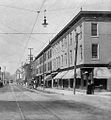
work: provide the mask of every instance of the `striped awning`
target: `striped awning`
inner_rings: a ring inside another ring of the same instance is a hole
[[[47,75],[44,79],[45,81],[49,81],[52,80],[52,76],[51,75]]]
[[[94,78],[102,79],[103,78],[104,79],[111,78],[111,72],[108,68],[104,67],[98,67],[94,68]]]
[[[74,68],[73,70],[69,70],[62,78],[63,79],[70,79],[74,78]],[[80,69],[76,69],[76,77],[79,78],[80,78]]]
[[[62,71],[64,72],[60,72],[52,79],[62,79],[62,77],[69,71]]]

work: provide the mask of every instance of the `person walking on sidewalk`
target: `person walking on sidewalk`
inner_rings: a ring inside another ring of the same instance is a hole
[[[94,94],[94,88],[95,90],[94,84],[93,80],[92,82],[91,80],[91,94]]]
[[[92,90],[91,81],[89,80],[87,84],[87,94],[92,94]]]

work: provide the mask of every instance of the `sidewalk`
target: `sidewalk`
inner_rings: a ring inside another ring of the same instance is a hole
[[[44,91],[43,88],[39,87],[38,86],[37,90],[43,92],[51,93],[65,95],[74,95],[73,90],[72,88],[72,90],[64,89],[63,90],[58,88],[44,88]],[[111,92],[105,91],[98,91],[96,89],[94,95],[101,96],[111,96]],[[86,90],[76,89],[75,94],[78,95],[87,95],[86,92]]]
[[[52,88],[49,88],[37,87],[37,89],[32,89],[34,88],[31,89],[25,86],[22,87],[24,87],[31,90],[32,91],[37,92],[38,91],[46,93],[50,93],[64,95],[74,95],[73,90],[74,89],[67,90],[69,89]],[[103,90],[99,91],[100,90],[95,90],[94,95],[107,97],[111,96],[111,90],[110,92],[108,91]],[[76,95],[87,95],[86,92],[86,90],[76,89],[75,94]]]

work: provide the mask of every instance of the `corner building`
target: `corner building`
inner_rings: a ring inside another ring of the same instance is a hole
[[[44,53],[47,53],[51,48],[51,55],[49,58],[42,60],[42,69],[41,67],[42,72],[37,73],[36,72],[36,76],[40,76],[40,74],[39,73],[43,76],[45,76],[43,81],[48,81],[47,84],[50,80],[50,86],[55,87],[65,88],[69,88],[69,89],[73,87],[74,71],[75,52],[76,42],[76,35],[78,34],[77,40],[78,42],[77,53],[77,57],[76,84],[76,88],[85,88],[87,85],[88,80],[91,80],[97,87],[101,85],[105,89],[111,89],[110,85],[109,87],[110,82],[109,78],[111,77],[110,69],[108,69],[109,64],[111,61],[111,11],[80,11],[62,30],[58,33],[36,58],[35,61],[39,61],[40,64],[40,60]],[[47,65],[50,60],[51,64],[50,66],[51,66],[50,70],[48,69],[49,65]],[[37,71],[41,71],[38,68],[40,68],[38,64],[37,65]],[[46,65],[45,67],[45,63],[47,63]]]

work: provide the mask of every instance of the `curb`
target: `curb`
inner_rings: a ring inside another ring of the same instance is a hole
[[[65,95],[64,93],[53,92],[51,91],[44,90],[36,89],[32,89],[25,87],[23,87],[33,92],[37,92],[38,91],[44,93],[54,94]]]
[[[20,87],[22,87],[29,90],[30,91],[35,92],[39,92],[37,91],[44,93],[53,94],[66,95],[68,94],[62,93],[51,91],[39,89],[32,89],[22,86]],[[111,96],[111,93],[110,95],[108,94],[96,94],[96,93],[93,95],[98,96]],[[86,95],[83,91],[81,95]],[[76,91],[80,93],[82,92],[78,91]],[[77,94],[76,93],[76,95],[77,95]]]

